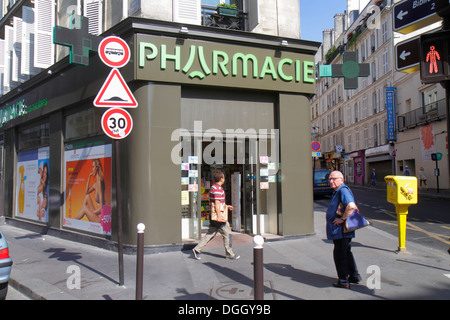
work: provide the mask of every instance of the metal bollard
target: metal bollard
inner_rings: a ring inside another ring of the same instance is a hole
[[[137,254],[136,277],[136,300],[142,300],[143,298],[143,281],[144,247],[144,234],[145,226],[142,222],[137,225]]]
[[[253,287],[254,295],[254,300],[264,300],[264,290],[263,267],[263,247],[264,239],[261,235],[256,235],[253,239],[254,248],[253,252],[254,258],[254,289]]]

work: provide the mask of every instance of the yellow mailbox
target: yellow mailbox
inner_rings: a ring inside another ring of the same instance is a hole
[[[392,203],[395,205],[397,217],[399,240],[399,245],[398,250],[402,251],[406,250],[405,244],[406,232],[406,223],[408,211],[408,207],[412,204],[417,204],[418,199],[417,182],[417,178],[410,176],[396,176],[391,175],[384,177],[387,184],[387,201]]]

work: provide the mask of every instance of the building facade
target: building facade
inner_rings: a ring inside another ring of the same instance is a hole
[[[378,184],[384,184],[384,176],[391,174],[402,174],[405,166],[409,167],[413,175],[417,175],[420,167],[424,167],[428,177],[429,187],[436,188],[434,180],[430,154],[442,150],[446,158],[449,150],[445,145],[447,134],[446,129],[445,92],[439,84],[423,85],[420,81],[420,73],[417,68],[411,73],[397,72],[395,64],[395,45],[399,42],[397,33],[393,33],[392,20],[392,1],[370,1],[361,11],[335,15],[335,29],[324,31],[324,41],[316,57],[316,64],[342,64],[344,51],[356,52],[359,63],[366,63],[370,65],[370,76],[358,78],[358,89],[344,90],[344,78],[317,78],[316,87],[316,94],[311,101],[312,118],[311,122],[313,137],[321,142],[323,156],[315,161],[317,166],[343,171],[347,182],[358,184],[370,184],[370,173],[375,169]],[[448,166],[445,158],[442,162],[444,169],[439,173],[443,176],[441,188],[448,188]],[[423,144],[422,133],[430,138],[428,143]]]
[[[2,166],[2,213],[9,223],[103,246],[114,245],[122,228],[124,244],[133,247],[136,240],[136,224],[146,224],[146,245],[171,245],[195,241],[201,237],[201,228],[208,226],[209,206],[208,192],[214,172],[221,169],[226,175],[227,202],[236,208],[228,218],[234,230],[251,234],[271,233],[281,235],[313,234],[312,188],[297,181],[312,180],[311,159],[305,150],[309,150],[309,98],[314,92],[314,56],[320,44],[300,39],[298,1],[233,1],[239,9],[225,16],[201,1],[146,1],[65,1],[35,0],[34,3],[20,0],[6,8],[2,27],[6,30],[21,12],[35,12],[34,22],[39,25],[41,16],[55,16],[54,24],[76,31],[83,30],[80,14],[94,13],[89,23],[90,34],[102,37],[117,35],[128,43],[131,53],[130,62],[120,70],[139,107],[128,110],[133,120],[133,130],[126,139],[114,141],[103,133],[101,121],[105,109],[92,106],[94,99],[111,70],[94,51],[88,57],[88,66],[69,63],[74,57],[66,47],[56,46],[44,52],[54,58],[47,67],[31,64],[36,70],[19,81],[11,82],[0,99],[2,116],[1,134]],[[4,79],[15,70],[5,68]],[[17,44],[8,48],[11,57]],[[22,42],[22,54],[27,46]],[[299,200],[303,207],[299,213]],[[274,11],[279,17],[273,20]]]

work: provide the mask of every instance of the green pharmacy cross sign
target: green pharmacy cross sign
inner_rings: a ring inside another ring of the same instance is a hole
[[[319,65],[319,77],[331,77],[335,78],[344,77],[344,89],[358,89],[358,77],[368,77],[370,74],[370,64],[365,63],[359,64],[357,61],[357,56],[356,52],[345,52],[343,59],[343,64],[329,65]]]
[[[88,18],[83,16],[73,15],[71,18],[70,28],[66,28],[59,26],[54,27],[54,34],[53,43],[70,47],[70,63],[77,64],[85,66],[89,66],[89,51],[97,52],[99,44],[103,38],[103,37],[93,35],[88,32]]]

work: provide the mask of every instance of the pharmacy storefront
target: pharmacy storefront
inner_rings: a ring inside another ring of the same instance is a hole
[[[120,148],[101,131],[100,120],[105,109],[93,107],[93,100],[110,70],[93,53],[88,67],[70,65],[66,59],[57,63],[51,73],[39,74],[40,80],[24,86],[21,91],[12,92],[2,98],[2,124],[1,128],[4,163],[3,212],[10,223],[76,238],[94,239],[100,245],[117,241],[118,230],[116,172],[120,172],[122,203],[122,224],[124,245],[135,246],[136,224],[146,224],[146,245],[169,245],[198,240],[209,219],[209,194],[213,173],[219,170],[225,173],[227,202],[235,208],[228,217],[234,231],[255,234],[301,235],[314,233],[311,185],[301,181],[312,181],[311,170],[309,119],[309,96],[314,93],[314,57],[318,43],[287,38],[289,46],[281,46],[281,39],[274,37],[201,27],[189,25],[189,34],[179,33],[181,25],[130,18],[115,27],[114,34],[123,36],[132,50],[131,62],[120,70],[138,103],[138,108],[128,109],[133,119],[133,129],[130,135],[119,142]]]

